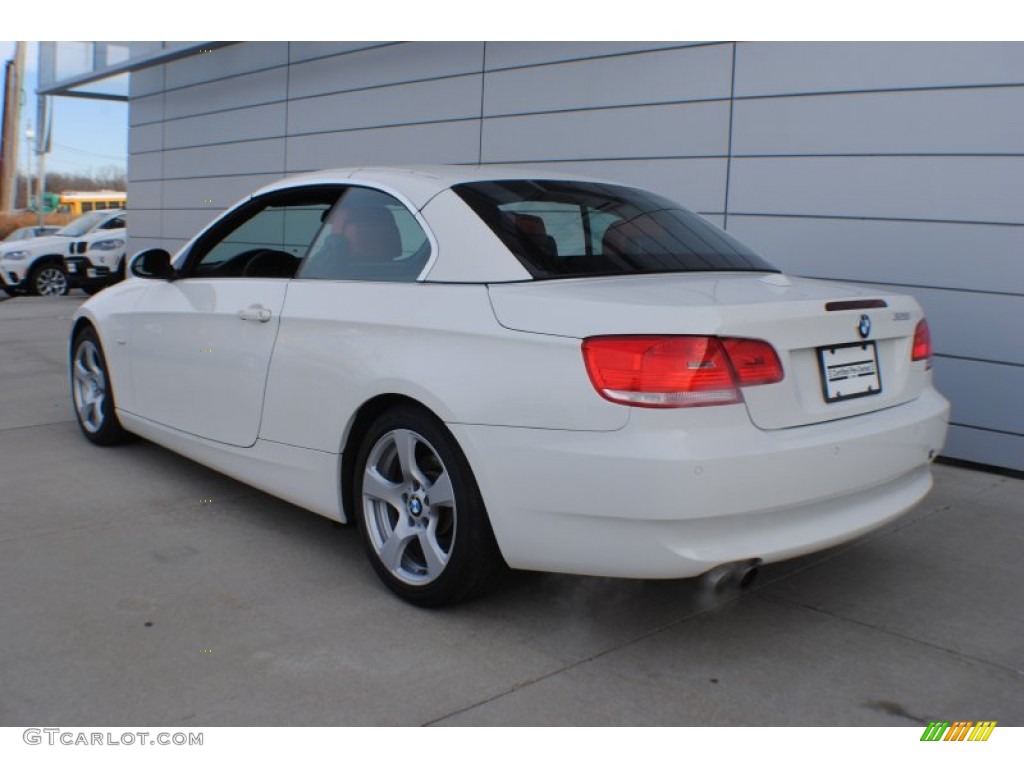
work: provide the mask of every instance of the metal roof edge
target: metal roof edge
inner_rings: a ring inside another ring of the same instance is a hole
[[[44,88],[37,89],[38,95],[80,95],[69,91],[75,88],[128,72],[137,71],[195,55],[202,51],[234,45],[238,41],[200,41],[169,48],[128,59],[115,65],[87,72],[52,83]],[[120,97],[104,96],[108,98],[120,99]]]

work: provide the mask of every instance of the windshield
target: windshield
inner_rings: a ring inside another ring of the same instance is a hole
[[[602,183],[531,180],[468,182],[452,188],[484,221],[536,279],[671,272],[738,271],[778,272],[755,252],[699,216],[662,197],[639,190]]]
[[[81,236],[88,233],[98,224],[110,215],[105,212],[96,212],[83,215],[70,223],[55,233],[60,236],[75,237]]]

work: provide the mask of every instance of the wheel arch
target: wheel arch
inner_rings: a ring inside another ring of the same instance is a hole
[[[422,410],[443,424],[443,420],[435,412],[420,401],[406,395],[395,393],[385,393],[373,397],[362,404],[353,415],[346,426],[342,442],[341,481],[342,509],[345,518],[344,525],[352,525],[355,521],[354,515],[358,507],[357,501],[354,497],[354,482],[356,467],[356,458],[361,442],[372,424],[381,414],[397,406],[406,405]]]
[[[51,253],[49,254],[42,255],[33,260],[32,265],[33,269],[45,263],[56,262],[63,265],[64,254],[55,254]]]
[[[53,253],[40,256],[34,259],[28,269],[27,274],[29,276],[33,275],[41,269],[48,265],[52,264],[58,266],[63,270],[64,268],[64,258],[62,254],[51,254]]]
[[[72,330],[69,336],[69,356],[73,354],[75,341],[80,333],[86,328],[91,328],[100,340],[101,346],[103,342],[97,326],[88,316],[82,315],[77,318],[72,326]]]

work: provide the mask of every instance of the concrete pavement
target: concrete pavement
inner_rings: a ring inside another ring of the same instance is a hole
[[[115,725],[557,725],[924,725],[930,720],[983,719],[1024,726],[1024,479],[936,465],[937,487],[923,504],[898,522],[852,545],[765,569],[753,590],[712,599],[691,582],[638,582],[525,573],[513,574],[494,595],[449,610],[425,611],[400,603],[376,581],[354,533],[143,441],[103,450],[83,440],[70,412],[66,368],[68,319],[82,298],[19,298],[0,304],[0,725],[106,724]]]

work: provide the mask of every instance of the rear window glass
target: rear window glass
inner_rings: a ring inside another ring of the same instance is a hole
[[[513,180],[464,183],[452,188],[477,213],[536,279],[586,276],[705,271],[779,271],[745,245],[692,212],[665,198],[635,189],[600,183],[533,180]]]

